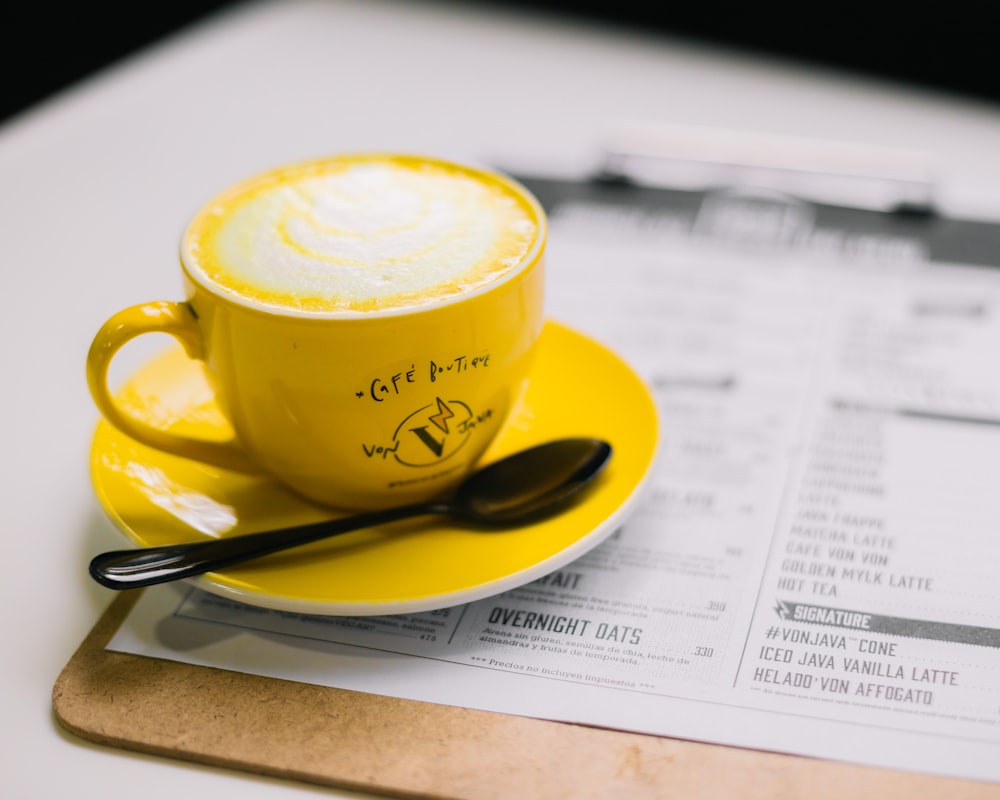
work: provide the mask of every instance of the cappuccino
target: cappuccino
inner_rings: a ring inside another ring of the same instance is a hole
[[[358,154],[311,161],[266,172],[214,198],[191,222],[182,241],[183,260],[191,277],[242,304],[288,314],[316,315],[410,311],[476,292],[532,261],[531,252],[539,247],[543,228],[536,205],[500,175],[446,162],[395,154]]]
[[[368,509],[428,500],[454,488],[485,453],[527,386],[544,321],[544,258],[547,226],[544,208],[524,186],[500,173],[430,157],[377,153],[335,155],[267,170],[217,195],[193,214],[179,244],[183,300],[153,300],[124,308],[103,323],[88,351],[86,379],[103,418],[133,440],[161,452],[229,470],[266,473],[310,500],[343,509]],[[107,383],[109,365],[123,344],[147,333],[169,333],[201,368],[195,372],[233,433],[226,439],[192,434],[157,412],[145,416],[118,402]]]

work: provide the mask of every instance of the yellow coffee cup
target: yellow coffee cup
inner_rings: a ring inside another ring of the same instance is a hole
[[[366,509],[432,498],[453,488],[469,471],[499,431],[527,381],[543,322],[546,215],[535,197],[517,181],[491,170],[413,154],[349,153],[287,165],[257,175],[213,197],[194,217],[183,234],[179,255],[186,300],[141,303],[114,314],[97,332],[87,358],[88,386],[105,420],[144,445],[221,468],[265,472],[309,499],[344,509]],[[145,333],[168,333],[203,367],[216,400],[236,435],[230,441],[199,440],[174,431],[169,423],[153,425],[120,409],[107,382],[111,359],[127,342]]]

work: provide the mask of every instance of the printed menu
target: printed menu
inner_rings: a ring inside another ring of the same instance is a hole
[[[632,515],[600,545],[556,572],[495,597],[419,614],[375,617],[323,617],[253,608],[196,589],[164,586],[147,589],[109,647],[115,650],[431,702],[946,775],[1000,782],[1000,490],[1000,225],[903,214],[879,214],[812,205],[772,193],[692,192],[522,176],[549,210],[548,314],[618,351],[648,383],[661,412],[661,442],[648,493]]]

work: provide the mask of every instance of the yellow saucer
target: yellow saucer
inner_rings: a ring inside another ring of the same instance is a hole
[[[620,526],[638,499],[649,476],[657,447],[659,415],[645,383],[612,351],[581,334],[549,320],[545,326],[527,392],[483,459],[483,464],[542,441],[569,436],[592,436],[610,441],[614,452],[608,465],[582,500],[557,516],[524,527],[495,532],[471,531],[440,517],[425,517],[355,532],[279,553],[189,581],[201,589],[252,605],[302,613],[332,615],[378,615],[422,612],[469,602],[511,589],[551,573],[598,544]],[[231,472],[160,452],[135,442],[101,420],[94,434],[90,467],[96,493],[106,512],[135,545],[148,546],[232,535],[317,521],[339,515],[301,498],[265,476]],[[230,430],[215,406],[199,366],[176,345],[140,368],[118,394],[118,402],[132,413],[191,435],[227,437]]]

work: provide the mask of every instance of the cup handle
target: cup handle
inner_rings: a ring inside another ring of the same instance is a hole
[[[121,410],[114,401],[107,381],[109,367],[114,356],[127,342],[145,333],[166,333],[178,340],[191,359],[204,360],[203,341],[195,313],[187,302],[156,301],[137,305],[121,310],[105,322],[93,340],[87,358],[87,379],[90,392],[103,417],[118,430],[143,444],[168,453],[192,459],[228,469],[249,472],[257,471],[235,439],[220,442],[184,436],[152,426]]]

